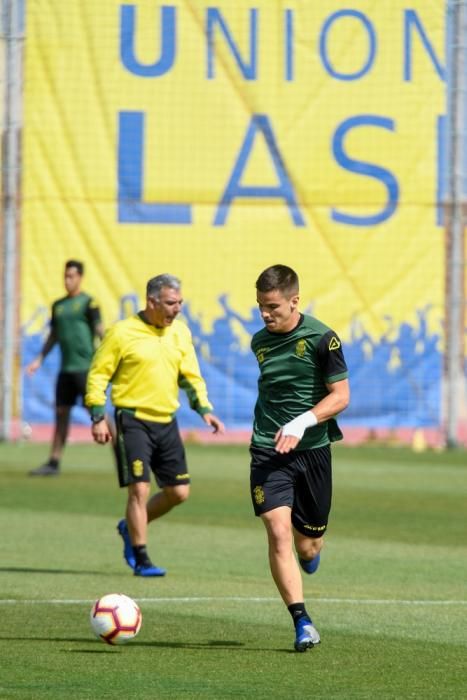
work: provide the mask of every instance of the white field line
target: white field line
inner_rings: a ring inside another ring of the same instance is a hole
[[[467,606],[467,600],[411,600],[389,599],[365,599],[343,598],[319,598],[313,600],[313,605],[322,603],[327,604],[376,605],[435,606]],[[228,602],[253,603],[280,603],[279,597],[244,597],[226,596],[224,597],[166,597],[134,598],[137,602],[146,604],[177,603],[208,603],[217,602],[221,603]],[[0,605],[77,605],[94,603],[96,599],[0,599]]]

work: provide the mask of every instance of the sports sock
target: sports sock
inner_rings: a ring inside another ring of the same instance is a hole
[[[146,545],[138,545],[133,547],[133,551],[135,558],[136,566],[144,566],[151,565],[152,563],[147,552]]]
[[[48,462],[46,463],[50,466],[54,468],[59,468],[59,460],[55,458],[49,458]]]
[[[298,602],[300,603],[295,603],[288,606],[288,609],[292,617],[295,626],[297,625],[298,621],[304,618],[308,620],[311,620],[306,610],[304,602]]]

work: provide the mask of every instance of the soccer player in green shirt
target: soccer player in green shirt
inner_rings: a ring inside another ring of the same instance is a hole
[[[70,260],[65,263],[64,284],[67,294],[53,303],[52,308],[50,331],[39,355],[24,369],[29,376],[35,373],[54,346],[58,343],[61,353],[61,362],[56,384],[56,403],[55,426],[50,455],[46,463],[29,472],[29,476],[55,476],[59,474],[61,456],[67,440],[71,410],[79,398],[84,398],[88,370],[94,353],[96,336],[102,339],[103,329],[99,307],[91,296],[81,290],[84,267],[82,261]]]
[[[274,265],[263,271],[256,281],[257,301],[265,328],[253,335],[251,347],[257,359],[260,373],[251,444],[251,495],[255,512],[263,521],[268,537],[270,569],[277,588],[292,617],[295,628],[295,649],[301,653],[320,642],[320,636],[305,608],[302,581],[299,566],[308,574],[314,573],[318,567],[330,510],[332,484],[330,443],[343,437],[334,417],[348,406],[349,400],[348,374],[340,340],[336,333],[320,321],[299,311],[299,282],[296,272],[285,265]],[[298,564],[293,550],[295,546]]]
[[[190,479],[183,445],[175,416],[179,403],[178,399],[179,387],[185,390],[191,406],[216,433],[224,433],[223,423],[213,414],[205,383],[202,377],[188,326],[176,318],[182,307],[181,283],[174,275],[163,274],[150,279],[147,284],[145,308],[134,316],[118,322],[108,330],[94,357],[88,377],[86,397],[86,405],[90,408],[92,421],[92,436],[97,443],[104,444],[109,441],[110,435],[105,414],[105,393],[108,383],[112,383],[112,401],[116,409],[118,475],[120,486],[127,488],[126,518],[119,521],[117,529],[124,542],[123,557],[136,576],[152,577],[165,575],[165,569],[154,565],[147,552],[147,525],[189,498]],[[155,478],[160,490],[150,497],[151,472]]]

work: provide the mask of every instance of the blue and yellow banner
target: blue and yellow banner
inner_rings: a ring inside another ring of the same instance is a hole
[[[302,309],[320,318],[341,335],[352,374],[353,402],[345,417],[349,425],[438,425],[441,375],[441,321],[444,311],[444,233],[440,208],[446,123],[445,4],[442,0],[393,0],[311,3],[271,0],[223,0],[214,5],[203,0],[118,2],[114,0],[28,2],[26,48],[21,283],[24,362],[40,347],[52,300],[63,295],[62,267],[68,258],[82,259],[86,266],[86,289],[98,298],[107,325],[143,305],[146,279],[166,271],[183,279],[186,317],[194,334],[213,403],[229,426],[246,427],[251,419],[257,372],[249,347],[250,335],[262,326],[255,308],[255,279],[266,266],[279,262],[294,267],[300,276]],[[50,419],[56,358],[52,357],[39,375],[25,383],[24,414],[30,422]],[[199,425],[184,406],[181,422]]]

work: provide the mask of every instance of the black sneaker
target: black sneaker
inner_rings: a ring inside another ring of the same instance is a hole
[[[48,462],[28,472],[28,476],[58,476],[60,472],[59,470],[59,466]]]

